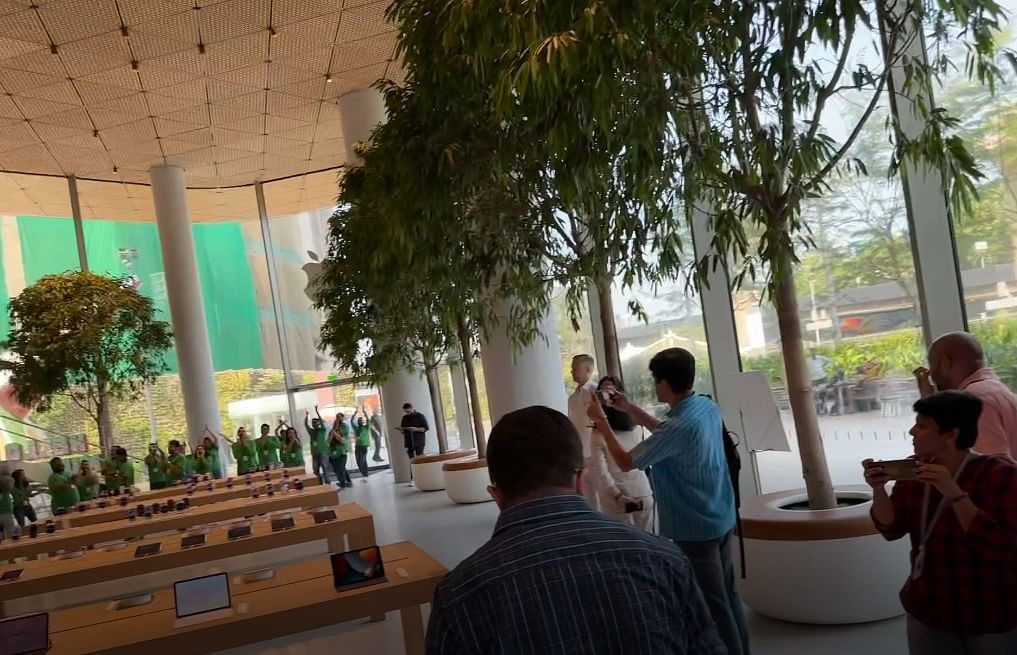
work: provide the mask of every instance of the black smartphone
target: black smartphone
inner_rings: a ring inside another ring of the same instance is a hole
[[[644,507],[643,501],[627,501],[625,504],[625,513],[632,513],[642,511]]]
[[[137,558],[149,556],[157,554],[161,552],[161,542],[157,542],[157,543],[141,545],[136,548],[134,555]]]
[[[293,517],[288,516],[286,517],[277,518],[271,520],[271,528],[273,532],[290,529],[296,526]]]
[[[312,515],[314,519],[315,525],[331,521],[336,520],[337,516],[334,510],[315,511]]]
[[[18,580],[21,576],[23,572],[23,569],[15,569],[4,572],[0,578],[0,582],[12,582]]]
[[[250,524],[242,526],[230,528],[227,535],[229,541],[251,536],[252,533]]]
[[[205,534],[196,534],[192,535],[185,535],[181,541],[181,548],[184,549],[204,545],[205,543]]]

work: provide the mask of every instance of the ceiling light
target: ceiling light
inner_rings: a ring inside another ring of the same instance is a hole
[[[93,132],[93,137],[98,138],[99,136],[99,131],[98,129],[94,129]]]
[[[326,73],[326,83],[331,83],[333,82],[333,78],[329,72],[327,75]]]
[[[113,167],[113,173],[116,174],[119,172],[118,169],[118,168],[115,164]]]
[[[269,26],[268,30],[269,30],[270,37],[274,38],[278,36],[278,32],[276,30],[273,26]]]
[[[205,54],[205,44],[200,42],[198,44],[198,53],[201,54]]]
[[[139,70],[139,62],[136,60],[132,60],[131,65],[132,70],[137,71]]]
[[[51,42],[50,47],[50,51],[52,55],[56,55],[59,54],[57,45]]]
[[[128,37],[129,35],[129,30],[127,26],[126,25],[122,25],[120,30],[123,37]]]

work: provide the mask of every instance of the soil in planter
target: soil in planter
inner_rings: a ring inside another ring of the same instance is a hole
[[[847,508],[870,502],[872,499],[862,498],[837,498],[837,508]],[[810,511],[808,500],[801,501],[780,506],[780,510],[799,511]]]

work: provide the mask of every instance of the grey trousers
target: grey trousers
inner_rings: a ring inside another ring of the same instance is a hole
[[[936,631],[926,626],[908,614],[907,621],[907,635],[910,655],[1012,655],[1017,652],[1017,630],[999,634],[991,634],[968,637],[959,634]]]
[[[674,541],[684,552],[691,562],[696,578],[721,639],[727,647],[729,655],[750,655],[749,642],[743,609],[737,590],[732,555],[732,540],[733,530],[717,540],[697,542]]]

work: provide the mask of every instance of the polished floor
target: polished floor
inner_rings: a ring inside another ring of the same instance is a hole
[[[352,491],[343,495],[343,500],[358,502],[374,514],[378,539],[383,543],[410,539],[451,568],[488,539],[497,516],[497,507],[492,503],[464,506],[452,504],[443,492],[421,493],[406,485],[395,485],[390,471],[373,475],[366,485],[357,480]],[[776,621],[749,613],[753,655],[905,655],[903,619],[853,626],[803,626]],[[398,614],[390,614],[384,623],[347,625],[303,634],[292,638],[264,644],[263,648],[233,650],[228,654],[255,653],[262,655],[315,655],[334,652],[339,648],[370,648],[376,653],[402,653]]]

